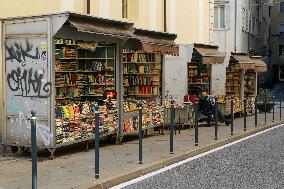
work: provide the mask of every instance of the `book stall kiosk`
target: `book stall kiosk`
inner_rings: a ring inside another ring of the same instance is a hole
[[[31,110],[36,109],[37,125],[37,141],[39,149],[48,149],[52,155],[56,148],[63,146],[94,139],[94,110],[99,109],[100,136],[116,135],[121,128],[122,122],[119,115],[123,108],[120,100],[121,92],[119,88],[121,80],[119,71],[121,67],[120,63],[122,58],[123,45],[129,38],[133,38],[133,23],[122,22],[67,12],[62,13],[27,17],[8,18],[3,20],[2,34],[3,54],[3,91],[4,111],[3,115],[4,125],[3,144],[13,146],[30,147],[30,118]]]
[[[174,42],[176,35],[167,33],[150,31],[139,29],[135,29],[134,36],[135,34],[136,39],[129,39],[123,51],[123,90],[124,114],[123,118],[124,130],[124,135],[138,132],[138,113],[137,109],[140,105],[142,108],[142,123],[143,131],[146,131],[151,128],[155,128],[164,125],[164,90],[165,85],[164,74],[164,55],[167,54],[178,56],[178,47]]]
[[[215,64],[223,64],[225,56],[224,54],[218,51],[218,46],[207,45],[201,44],[194,44],[194,47],[191,62],[188,63],[188,94],[191,95],[195,96],[199,96],[201,91],[204,90],[208,91],[208,95],[212,93],[212,66]]]
[[[226,70],[226,94],[227,98],[226,105],[226,113],[230,115],[231,107],[230,101],[232,96],[234,97],[234,113],[238,113],[243,114],[243,109],[244,103],[243,101],[246,96],[247,100],[247,104],[246,108],[248,113],[253,113],[254,111],[256,91],[256,80],[255,63],[250,57],[243,53],[232,53],[230,59],[229,65]]]

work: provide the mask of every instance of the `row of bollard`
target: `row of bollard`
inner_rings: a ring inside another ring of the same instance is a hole
[[[36,114],[35,110],[31,111],[32,116],[31,117],[31,139],[32,161],[32,189],[37,189],[37,153],[36,130],[36,118],[35,114]],[[99,136],[99,112],[95,110],[95,178],[99,180]],[[143,145],[142,144],[143,140],[142,119],[142,109],[141,106],[138,110],[139,140],[139,164],[143,164],[142,154],[143,150],[142,149]],[[172,102],[170,112],[170,154],[174,154],[174,132],[175,128],[174,124],[174,120],[175,112],[174,105]],[[195,110],[195,122],[194,126],[195,130],[195,146],[199,146],[199,128],[198,124],[199,110],[198,98],[194,104]],[[230,117],[231,121],[230,126],[230,134],[234,136],[234,97],[231,97],[230,102],[231,107],[230,112]],[[218,140],[218,134],[219,110],[218,103],[215,103],[215,111],[214,115],[215,119],[215,131],[214,136],[215,140]],[[247,103],[247,99],[245,97],[244,102],[244,110],[243,114],[244,118],[244,131],[248,130],[247,129],[247,111],[246,107]],[[257,98],[255,96],[255,119],[254,124],[256,128],[258,125]],[[267,111],[267,103],[265,99],[264,104],[265,108],[264,109],[265,125],[267,121],[266,109]],[[273,107],[272,111],[273,121],[275,120],[275,114],[274,107],[275,99],[274,95],[272,99],[273,103]],[[281,95],[280,98],[280,122],[282,118],[281,112],[282,114],[282,108]],[[180,122],[179,124],[179,134],[180,132]]]

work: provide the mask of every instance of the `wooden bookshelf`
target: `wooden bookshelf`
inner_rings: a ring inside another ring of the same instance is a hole
[[[63,98],[64,99],[77,98],[83,97],[88,98],[101,97],[104,95],[89,95],[89,92],[96,93],[103,93],[108,90],[113,91],[115,90],[115,74],[109,74],[115,72],[115,45],[97,45],[94,49],[96,50],[85,49],[79,48],[77,41],[71,40],[65,40],[68,42],[73,42],[71,43],[59,43],[55,42],[55,58],[56,62],[55,71],[55,77],[56,99],[62,99],[62,98],[56,98],[59,96],[67,96]],[[74,95],[75,92],[78,95]],[[82,43],[81,41],[78,42]]]
[[[161,93],[161,85],[162,77],[161,79],[162,71],[162,56],[158,54],[145,53],[137,51],[133,51],[129,52],[124,49],[123,56],[123,77],[124,97],[137,98],[141,99],[155,96],[159,96]]]
[[[190,61],[188,64],[188,92],[189,94],[193,93],[197,94],[198,93],[203,89],[209,90],[210,85],[209,81],[210,75],[210,68],[206,65],[205,65],[200,61],[198,61],[194,59],[193,58],[191,63]]]

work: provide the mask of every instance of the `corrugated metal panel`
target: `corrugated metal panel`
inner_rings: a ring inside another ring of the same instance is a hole
[[[240,66],[241,69],[255,69],[255,64],[253,60],[247,55],[243,53],[232,53],[230,61],[233,62],[238,62]]]
[[[25,34],[29,35],[34,34],[46,34],[48,25],[46,20],[37,21],[35,20],[30,20],[26,22],[16,23],[18,22],[12,23],[5,23],[5,35],[21,35]]]
[[[133,23],[122,22],[118,21],[89,16],[72,13],[70,13],[67,20],[70,24],[71,26],[76,28],[78,31],[83,32],[87,32],[96,34],[100,35],[104,35],[117,38],[132,38],[134,37],[133,33],[131,30],[132,26],[133,28]]]
[[[255,63],[255,71],[258,72],[267,72],[267,66],[264,61],[261,60],[262,57],[261,56],[259,57],[251,57],[251,58]]]
[[[202,57],[202,62],[205,64],[223,64],[224,62],[225,56],[226,55],[218,50],[218,46],[214,46],[202,44],[194,44],[194,50],[199,53]]]
[[[159,32],[147,30],[139,29],[135,28],[135,33],[134,31],[135,38],[141,45],[141,50],[146,53],[157,53],[175,55],[175,56],[179,54],[179,49],[175,42],[173,41],[176,39],[177,35],[163,32]]]

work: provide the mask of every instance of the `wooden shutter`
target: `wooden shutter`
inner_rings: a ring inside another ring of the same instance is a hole
[[[229,29],[230,27],[231,18],[230,15],[231,17],[230,10],[230,6],[226,5],[225,8],[225,25],[226,29]]]

